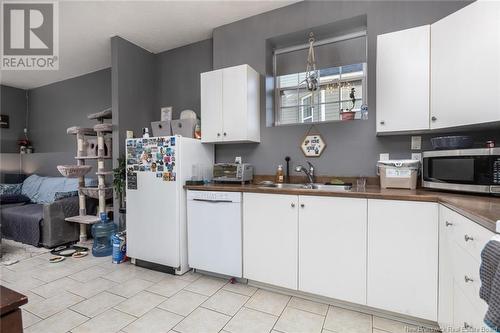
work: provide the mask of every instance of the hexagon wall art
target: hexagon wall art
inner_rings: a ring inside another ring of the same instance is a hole
[[[326,143],[322,137],[321,134],[306,134],[306,135],[303,140],[301,146],[302,151],[306,157],[320,157],[322,153],[326,147]]]

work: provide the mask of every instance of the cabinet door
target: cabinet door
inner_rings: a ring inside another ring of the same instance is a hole
[[[223,74],[222,70],[218,70],[214,71],[208,72],[201,74],[201,118],[202,142],[215,142],[222,141],[223,127]]]
[[[242,141],[247,139],[246,135],[247,121],[246,115],[247,111],[247,65],[242,65],[223,69],[223,118],[224,116],[223,137],[223,141]]]
[[[337,299],[360,304],[366,304],[366,244],[367,222],[367,199],[299,196],[299,290]]]
[[[421,130],[429,129],[429,121],[430,47],[430,25],[379,35],[377,39],[376,111],[377,117],[377,132],[387,132]]]
[[[243,261],[244,265],[243,276],[248,279],[292,289],[297,289],[297,266],[298,260],[297,256],[298,236],[298,196],[288,195],[244,193],[243,204]]]
[[[367,289],[367,305],[374,307],[437,322],[438,274],[438,208],[436,203],[387,200],[368,200],[368,266]]]
[[[490,122],[500,120],[500,58],[500,4],[496,1],[477,1],[431,25],[431,116],[431,129]]]
[[[454,224],[449,221],[449,210],[445,207],[440,205],[439,208],[439,282],[438,313],[438,322],[440,327],[444,331],[453,325],[453,273],[450,249],[452,240],[451,233],[453,232]]]

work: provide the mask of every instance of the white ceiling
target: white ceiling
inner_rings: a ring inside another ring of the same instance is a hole
[[[297,2],[297,0],[279,1],[257,1],[253,0],[241,1],[165,1],[59,1],[59,8],[59,71],[1,71],[0,82],[6,85],[27,89],[34,88],[91,72],[111,66],[110,37],[118,35],[154,53],[171,49],[209,38],[211,38],[213,28]]]

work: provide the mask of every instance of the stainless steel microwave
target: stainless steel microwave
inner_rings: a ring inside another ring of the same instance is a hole
[[[500,148],[484,148],[482,149],[446,150],[442,151],[431,151],[423,153],[422,174],[422,186],[427,188],[480,193],[500,194]]]

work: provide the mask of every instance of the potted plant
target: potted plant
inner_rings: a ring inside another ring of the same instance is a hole
[[[121,156],[118,160],[118,167],[113,169],[113,185],[115,192],[119,197],[120,206],[119,209],[119,223],[118,225],[121,232],[125,228],[126,218],[126,201],[125,197],[126,177],[126,160],[124,156]]]
[[[354,120],[355,118],[355,111],[352,111],[355,105],[355,100],[356,102],[355,95],[355,88],[353,87],[352,86],[349,96],[351,100],[352,105],[350,109],[341,110],[341,119],[344,120]]]

